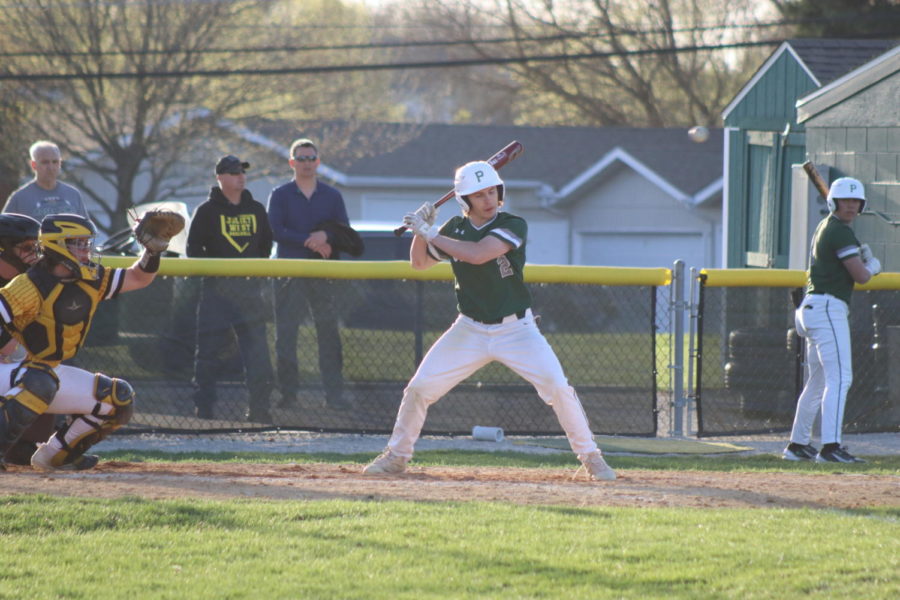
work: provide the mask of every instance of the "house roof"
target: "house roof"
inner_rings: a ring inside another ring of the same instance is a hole
[[[821,39],[792,39],[787,41],[815,78],[819,86],[824,86],[862,65],[881,54],[900,44],[899,40]]]
[[[873,59],[820,89],[797,101],[798,113],[798,122],[803,122],[886,78],[891,77],[900,72],[900,45]]]
[[[350,178],[433,179],[451,181],[454,167],[469,161],[487,158],[511,141],[518,140],[525,146],[525,152],[502,170],[505,181],[536,182],[550,186],[555,194],[565,189],[575,192],[573,184],[614,158],[624,158],[623,162],[644,167],[644,171],[690,198],[703,193],[722,178],[723,138],[722,129],[711,129],[709,139],[702,144],[691,141],[685,128],[575,127],[538,127],[430,124],[426,125],[370,123],[352,125],[353,147],[385,150],[356,156],[349,152],[330,160],[327,150],[324,154],[327,165]],[[329,147],[328,137],[338,130],[335,123],[304,123],[299,126],[255,119],[252,128],[287,147],[296,136],[304,135],[322,141],[323,149]]]
[[[782,55],[786,53],[792,55],[816,86],[821,87],[831,82],[899,44],[900,40],[831,39],[827,38],[815,39],[798,38],[785,41],[772,53],[726,107],[722,114],[723,119],[727,119],[729,114],[733,111]]]

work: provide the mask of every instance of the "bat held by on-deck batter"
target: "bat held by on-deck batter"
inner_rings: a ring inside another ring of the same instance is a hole
[[[825,181],[811,161],[807,161],[802,164],[802,167],[818,192],[821,196],[823,200],[828,198],[829,188]]]
[[[823,199],[827,199],[829,191],[829,187],[816,168],[809,160],[802,164],[802,167],[806,173],[816,189]],[[885,213],[877,210],[869,209],[862,212],[863,215],[874,215],[889,224],[895,227],[900,225],[900,221],[895,220]]]
[[[512,141],[503,148],[490,157],[486,162],[498,170],[508,163],[516,158],[524,151],[524,145],[517,141]],[[438,207],[454,197],[454,190],[451,190],[434,202],[434,206]],[[393,231],[396,236],[400,236],[407,230],[407,226],[400,226]]]

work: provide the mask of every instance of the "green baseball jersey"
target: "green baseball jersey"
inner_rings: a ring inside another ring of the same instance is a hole
[[[509,251],[493,260],[479,265],[459,261],[451,258],[451,263],[455,278],[455,289],[460,313],[479,321],[495,321],[511,314],[526,310],[531,307],[531,296],[524,282],[525,249],[527,234],[527,222],[520,217],[501,212],[491,221],[480,227],[475,227],[467,217],[453,217],[442,226],[440,232],[444,236],[463,241],[477,242],[488,236],[494,236],[504,242],[510,247]]]
[[[846,259],[860,254],[860,244],[851,227],[833,215],[829,215],[819,223],[812,240],[807,285],[807,293],[827,293],[843,300],[849,305],[854,283],[853,278],[842,262]]]

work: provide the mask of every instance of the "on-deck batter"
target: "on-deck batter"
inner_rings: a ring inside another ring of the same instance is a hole
[[[456,171],[454,190],[464,216],[452,218],[439,228],[435,224],[437,209],[429,202],[404,218],[404,225],[415,233],[410,252],[411,267],[420,270],[428,269],[443,259],[451,260],[460,315],[452,325],[431,347],[405,390],[391,437],[384,452],[364,469],[365,474],[404,472],[425,421],[428,408],[464,379],[492,361],[500,361],[532,384],[543,401],[553,408],[573,450],[593,480],[613,480],[617,476],[606,463],[592,436],[585,413],[552,348],[537,327],[532,314],[530,294],[524,282],[525,250],[528,224],[520,217],[499,211],[503,201],[504,185],[495,169],[485,161],[467,163]]]
[[[851,346],[848,313],[854,282],[862,284],[881,271],[881,264],[866,244],[861,246],[850,225],[866,204],[863,186],[857,179],[842,177],[832,183],[826,200],[831,214],[819,223],[812,240],[805,298],[795,312],[795,323],[798,334],[806,338],[807,365],[809,377],[798,402],[789,445],[783,450],[783,458],[796,461],[803,460],[846,463],[863,462],[841,446],[843,416],[848,391],[852,381]],[[811,431],[816,415],[821,410],[821,452],[811,445]]]

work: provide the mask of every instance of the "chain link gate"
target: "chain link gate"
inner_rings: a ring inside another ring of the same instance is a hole
[[[692,355],[696,371],[696,390],[697,436],[790,431],[798,397],[803,387],[805,375],[805,343],[796,333],[794,326],[792,292],[800,291],[806,276],[801,270],[705,270],[698,275],[695,334],[696,348]],[[858,286],[851,303],[850,324],[852,344],[853,383],[848,393],[844,417],[844,431],[848,433],[896,431],[900,423],[900,377],[888,366],[900,364],[900,274],[882,274],[865,286]]]

